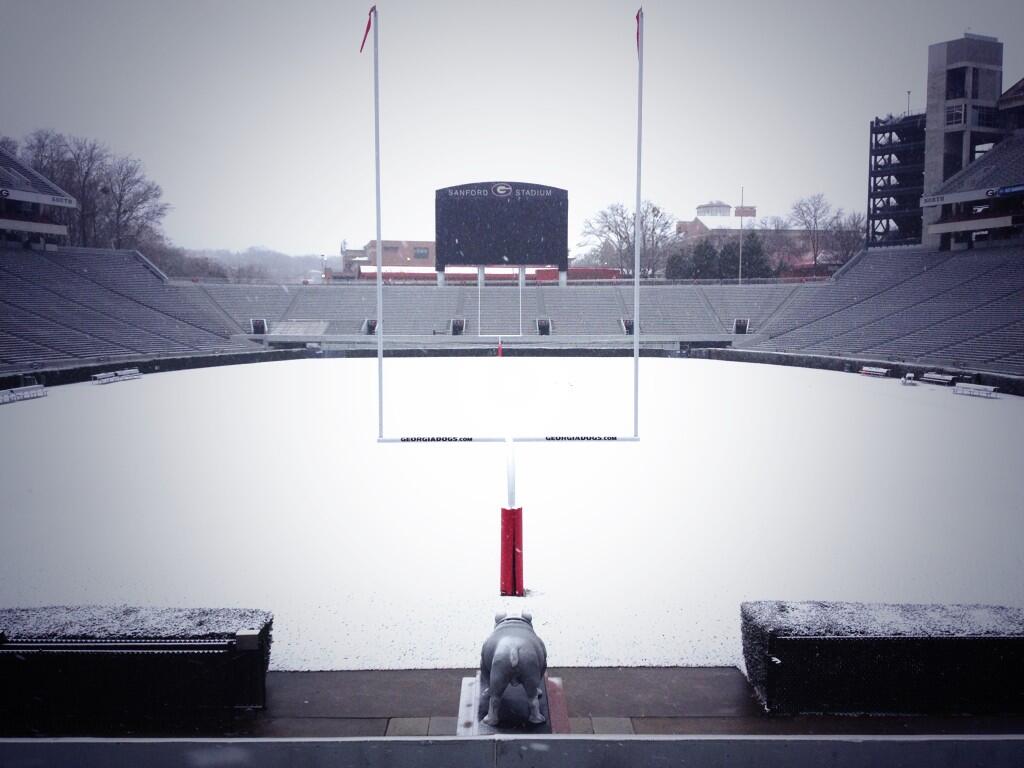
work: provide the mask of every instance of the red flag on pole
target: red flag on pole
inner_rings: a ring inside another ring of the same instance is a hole
[[[641,7],[638,11],[636,15],[636,41],[638,52],[640,45],[640,29],[641,19],[643,12]]]
[[[366,40],[371,28],[373,16],[377,10],[375,5],[370,8],[368,14],[368,18],[359,51],[361,53],[365,45]]]

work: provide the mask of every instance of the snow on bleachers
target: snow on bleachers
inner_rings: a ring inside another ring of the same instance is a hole
[[[1024,349],[1018,321],[1024,321],[1024,250],[1017,245],[951,253],[871,253],[850,270],[816,292],[806,291],[792,301],[761,347],[774,350],[836,355],[858,355],[900,360],[920,360],[996,371],[1017,372],[1012,355]]]
[[[233,348],[227,334],[218,336],[211,328],[228,326],[206,297],[196,302],[193,287],[179,288],[167,284],[134,253],[83,249],[63,249],[43,252],[21,249],[0,249],[0,330],[4,335],[0,360],[9,363],[55,362],[60,360],[191,353]]]
[[[197,287],[203,291],[228,315],[234,320],[243,333],[249,331],[249,321],[254,318],[266,320],[272,325],[280,320],[294,297],[294,289],[280,285],[220,284],[201,284]]]
[[[765,322],[789,297],[799,290],[800,286],[793,284],[755,284],[743,286],[702,286],[696,289],[704,293],[724,328],[731,330],[735,319],[740,318],[749,319],[748,333],[760,333]]]
[[[606,286],[570,286],[564,288],[545,286],[536,288],[544,307],[542,314],[550,319],[553,335],[586,335],[591,334],[622,335],[621,318],[627,313],[616,288]]]
[[[175,319],[209,335],[222,339],[229,337],[233,331],[216,311],[208,296],[194,287],[168,284],[155,270],[134,251],[120,251],[66,248],[46,255],[48,259],[96,285],[104,287],[154,311]],[[201,348],[210,348],[218,343],[192,333],[191,343]]]

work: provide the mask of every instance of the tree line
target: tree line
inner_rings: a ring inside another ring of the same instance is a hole
[[[865,246],[865,215],[836,208],[820,193],[795,201],[787,217],[768,217],[744,226],[742,249],[742,276],[752,278],[776,277],[809,260],[813,270],[826,261],[831,265],[844,264]],[[677,220],[663,208],[646,200],[641,207],[641,276],[674,279],[736,279],[740,271],[740,240],[738,231],[717,231],[697,236],[688,236],[677,231]],[[632,276],[634,268],[634,213],[620,203],[614,203],[584,222],[582,246],[590,248],[576,263],[615,267]]]
[[[63,134],[55,131],[39,129],[20,140],[7,136],[0,136],[0,146],[75,198],[78,204],[76,208],[53,208],[53,221],[67,227],[70,246],[140,250],[170,277],[229,277],[228,269],[210,258],[190,255],[185,249],[172,245],[163,232],[163,221],[171,206],[164,200],[161,186],[148,177],[141,161],[130,155],[118,155],[99,140]]]

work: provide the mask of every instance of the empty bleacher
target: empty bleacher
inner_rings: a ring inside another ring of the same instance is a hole
[[[282,318],[294,298],[294,288],[280,285],[220,284],[198,284],[198,288],[202,291],[234,321],[240,331],[246,333],[250,331],[249,321],[254,318],[267,320],[271,327]]]
[[[707,299],[724,329],[731,331],[735,319],[749,319],[748,334],[759,333],[765,323],[801,286],[794,284],[755,284],[743,286],[700,286],[696,289],[701,291]]]
[[[91,282],[129,299],[133,302],[219,338],[227,338],[235,331],[215,309],[206,294],[191,287],[169,284],[165,277],[150,263],[134,251],[117,251],[77,248],[44,253],[47,259]],[[194,334],[193,341],[197,343],[200,337]]]
[[[517,286],[486,286],[479,290],[476,286],[458,286],[456,290],[463,291],[459,301],[466,323],[464,333],[465,337],[488,336],[515,336],[520,334],[520,327],[523,336],[537,336],[536,320],[537,316],[537,292],[526,288],[521,293]]]
[[[1012,246],[951,253],[882,251],[870,253],[833,282],[815,292],[805,291],[788,307],[760,347],[780,351],[914,361],[1014,373],[1013,355],[1024,348],[1020,322],[1024,317],[1024,249]]]
[[[641,287],[641,333],[682,342],[739,340],[758,350],[924,363],[1024,375],[1024,247],[1009,245],[954,252],[929,252],[911,248],[866,251],[827,283],[728,285],[646,284]],[[93,358],[195,353],[239,348],[230,335],[248,332],[250,318],[266,319],[271,328],[315,328],[327,337],[359,337],[376,317],[376,285],[370,284],[284,286],[170,283],[145,259],[132,252],[61,248],[56,251],[0,250],[0,371]],[[453,318],[465,319],[464,333],[450,343],[468,342],[480,335],[519,335],[521,314],[523,337],[538,339],[537,320],[549,319],[551,338],[623,336],[622,318],[632,318],[632,285],[529,285],[521,292],[515,285],[384,285],[384,335],[388,336],[448,336]],[[733,337],[733,321],[738,318],[750,320],[747,337]]]
[[[617,288],[605,286],[571,286],[564,287],[540,286],[530,290],[536,291],[538,303],[545,307],[539,314],[550,318],[553,335],[622,335],[621,318],[628,313]]]
[[[696,286],[677,286],[673,285],[653,286],[640,286],[640,325],[642,334],[669,336],[675,335],[684,338],[704,337],[715,338],[732,331],[726,330]],[[622,301],[624,316],[632,318],[633,314],[633,291],[625,288],[616,288]]]
[[[144,259],[131,252],[61,249],[57,251],[36,251],[21,249],[0,249],[0,365],[6,370],[40,364],[60,364],[83,360],[165,355],[183,355],[239,348],[239,343],[231,342],[229,327],[217,308],[188,287],[179,288],[169,285]]]

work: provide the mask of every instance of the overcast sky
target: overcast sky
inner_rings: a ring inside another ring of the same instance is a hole
[[[0,0],[0,133],[20,138],[37,127],[101,139],[116,152],[140,157],[173,206],[164,228],[182,246],[239,249],[258,244],[290,253],[337,253],[342,238],[359,247],[374,236],[372,49],[357,53],[370,0],[221,1],[163,0]],[[1024,3],[1019,0],[718,0],[709,3],[654,0],[646,4],[643,196],[687,220],[699,203],[716,198],[737,204],[741,184],[761,215],[785,214],[795,198],[820,191],[844,209],[865,209],[868,123],[874,116],[905,111],[908,88],[915,111],[923,107],[928,44],[974,32],[995,35],[1004,43],[1004,89],[1024,75]],[[578,244],[583,220],[614,201],[630,204],[634,197],[636,109],[635,2],[516,2],[380,0],[383,238],[433,240],[435,188],[473,181],[510,179],[568,188],[570,245]]]

